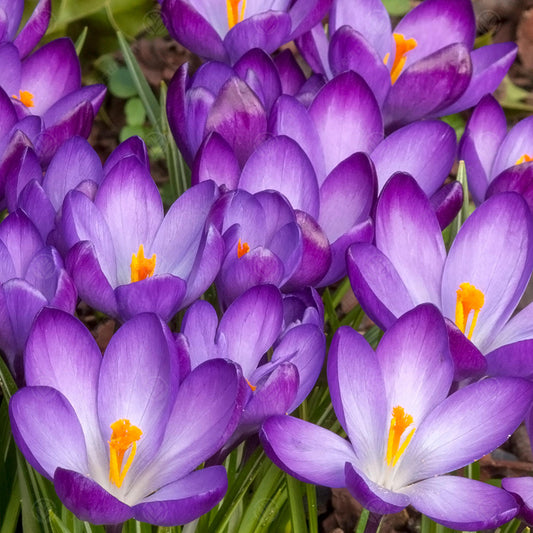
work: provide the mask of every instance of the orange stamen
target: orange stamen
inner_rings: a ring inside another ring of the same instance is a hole
[[[389,466],[395,466],[397,462],[407,447],[414,434],[416,428],[412,429],[402,443],[400,443],[401,438],[405,431],[413,422],[413,417],[405,412],[402,406],[395,406],[392,411],[392,417],[389,432],[387,447],[386,461]]]
[[[142,431],[137,427],[131,424],[129,420],[125,419],[119,419],[110,425],[112,432],[111,438],[109,442],[110,456],[110,470],[109,477],[111,482],[119,488],[120,488],[132,463],[136,453],[137,442],[142,435]],[[130,449],[126,464],[122,466],[125,454],[128,449]]]
[[[527,162],[533,161],[533,158],[528,155],[529,154],[524,154],[516,161],[515,165],[518,165],[522,163]]]
[[[253,392],[255,391],[257,387],[251,384],[249,380],[246,377],[245,379],[248,385],[252,391]]]
[[[467,337],[471,340],[479,313],[484,304],[484,296],[483,292],[475,287],[475,286],[465,282],[460,284],[460,288],[457,290],[457,294],[455,318],[455,322],[458,328],[465,334],[469,314],[473,311],[474,312]]]
[[[241,239],[239,239],[238,243],[237,252],[238,258],[240,258],[250,251],[250,247],[249,247],[248,243],[244,242],[245,243],[241,244]]]
[[[33,101],[34,95],[28,91],[26,91],[20,90],[19,93],[20,97],[15,96],[17,95],[12,95],[12,99],[13,98],[19,101],[27,107],[34,107]]]
[[[131,282],[140,281],[152,276],[154,273],[156,261],[156,254],[153,254],[151,258],[145,258],[143,245],[141,244],[139,247],[137,254],[132,254],[131,271]]]
[[[396,82],[401,73],[406,61],[406,54],[417,47],[417,42],[414,38],[406,39],[403,34],[394,33],[393,37],[395,41],[396,50],[393,64],[391,68],[391,81],[393,85]],[[384,59],[384,64],[387,65],[390,55],[388,52]]]
[[[228,23],[229,29],[233,28],[237,23],[242,21],[244,17],[244,13],[246,4],[246,0],[242,0],[242,5],[239,13],[239,5],[241,0],[226,0],[227,11]]]

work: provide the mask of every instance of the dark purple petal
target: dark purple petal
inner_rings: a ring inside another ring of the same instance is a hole
[[[496,90],[502,80],[508,71],[516,56],[518,50],[516,44],[508,42],[488,45],[472,51],[471,55],[472,65],[472,79],[466,91],[451,105],[443,110],[439,110],[439,115],[443,115],[452,114],[464,110],[477,104],[483,96]]]
[[[363,472],[357,471],[351,463],[347,462],[345,467],[346,485],[352,496],[358,500],[361,504],[365,508],[372,512],[380,515],[385,514],[393,514],[399,512],[409,504],[410,500],[407,495],[389,490],[374,482],[367,478]]]
[[[42,115],[56,102],[66,95],[79,89],[81,85],[81,77],[79,61],[72,40],[65,38],[61,38],[50,42],[42,47],[24,61],[22,67],[22,73],[20,85],[21,90],[29,91],[34,96],[32,113]],[[41,68],[43,64],[47,65],[46,69]]]
[[[321,74],[331,77],[327,54],[329,46],[328,40],[323,26],[319,24],[296,39],[295,42],[300,53],[307,62],[314,73]]]
[[[331,37],[328,56],[333,76],[336,76],[348,70],[352,70],[362,76],[374,93],[377,101],[381,106],[385,100],[391,86],[391,80],[390,73],[383,61],[383,57],[379,56],[376,51],[363,35],[349,26],[342,26]]]
[[[328,173],[341,161],[356,152],[371,152],[383,138],[383,122],[378,104],[372,92],[366,83],[358,74],[348,71],[336,77],[322,88],[308,110],[314,122],[320,138],[325,157],[326,169]]]
[[[391,130],[413,121],[427,117],[439,115],[440,111],[454,102],[460,97],[469,85],[472,74],[472,66],[469,49],[459,42],[441,49],[428,56],[421,59],[404,70],[389,92],[383,112],[387,128]]]
[[[531,380],[533,377],[533,359],[530,354],[533,348],[533,339],[528,339],[501,346],[492,351],[486,355],[487,368],[486,373],[490,376],[501,376],[522,377]]]
[[[257,192],[270,189],[278,191],[286,196],[294,209],[299,209],[306,212],[316,218],[319,210],[319,202],[317,178],[310,161],[304,152],[297,143],[288,137],[278,136],[265,141],[251,154],[242,171],[239,187],[253,194]]]
[[[72,469],[83,472],[88,472],[87,454],[84,436],[80,423],[73,408],[65,397],[58,391],[50,387],[24,387],[14,394],[9,404],[9,412],[13,434],[15,441],[30,464],[41,474],[49,479],[53,478],[56,468],[60,467]]]
[[[186,162],[191,165],[197,149],[197,145],[192,151],[189,141],[189,133],[186,127],[189,114],[189,110],[186,104],[186,92],[189,84],[188,67],[188,63],[184,63],[176,72],[169,83],[167,97],[166,108],[169,125],[177,145]]]
[[[217,338],[224,338],[229,358],[240,364],[245,377],[249,378],[257,366],[261,358],[273,344],[280,333],[283,317],[283,312],[281,294],[277,288],[271,285],[264,285],[251,288],[234,301],[226,311],[220,321]]]
[[[384,329],[391,325],[397,318],[416,305],[413,301],[410,294],[390,260],[374,246],[364,243],[352,245],[348,250],[346,258],[349,277],[352,288],[360,304],[371,319]]]
[[[18,48],[20,57],[23,58],[32,51],[41,39],[47,30],[51,14],[51,0],[40,0],[32,12],[30,17],[24,26],[14,40],[14,45]],[[15,5],[19,2],[13,2]]]
[[[450,346],[450,351],[454,364],[454,381],[459,382],[466,379],[479,378],[483,377],[487,372],[487,365],[488,361],[472,342],[460,331],[455,324],[446,318],[446,324]]]
[[[273,59],[279,74],[283,94],[294,95],[297,93],[306,80],[305,76],[290,49],[284,49]]]
[[[210,24],[192,7],[190,3],[184,0],[163,0],[161,8],[161,15],[164,23],[171,35],[185,47],[200,56],[225,62],[227,62],[228,57],[221,38]]]
[[[227,51],[231,62],[235,63],[244,53],[253,48],[259,48],[263,50],[267,53],[272,53],[280,46],[291,40],[291,19],[288,14],[279,11],[269,10],[244,19],[233,27],[224,38],[224,45]]]
[[[219,186],[225,185],[229,190],[237,189],[239,182],[241,169],[233,151],[225,139],[215,132],[207,136],[197,152],[191,174],[191,178],[192,186],[204,181],[212,180]]]
[[[216,131],[227,141],[234,152],[242,167],[255,148],[265,139],[267,124],[266,113],[260,101],[250,88],[240,78],[234,77],[226,82],[213,103],[206,123],[205,134]]]
[[[23,190],[18,200],[18,206],[23,210],[38,229],[43,240],[46,241],[47,236],[54,227],[54,221],[56,212],[50,202],[48,196],[40,184],[33,179]]]
[[[150,165],[147,149],[143,139],[137,136],[132,136],[125,140],[116,148],[112,152],[107,159],[103,167],[104,173],[107,174],[111,169],[116,164],[122,159],[129,156],[134,156],[149,169]]]
[[[211,510],[223,497],[227,489],[227,475],[223,466],[214,466],[193,472],[179,480],[173,482],[158,490],[133,507],[134,516],[136,520],[164,527],[170,527],[190,522]]]
[[[427,302],[433,303],[440,308],[440,290],[442,271],[446,256],[446,252],[441,234],[440,226],[427,197],[411,176],[398,173],[392,177],[383,190],[379,200],[376,215],[376,245],[382,253],[388,257],[402,280],[415,304]]]
[[[463,186],[457,181],[453,181],[453,182],[445,184],[430,197],[431,206],[434,211],[440,226],[441,230],[444,230],[455,218],[461,209],[463,202],[464,195],[463,192]]]
[[[403,490],[409,496],[411,503],[416,509],[435,521],[449,528],[471,531],[490,529],[495,528],[510,521],[517,513],[518,507],[513,497],[504,491],[489,484],[456,476],[442,476],[435,478],[431,478],[412,485]]]
[[[119,524],[133,517],[133,510],[128,506],[113,496],[93,480],[86,476],[74,471],[58,468],[54,476],[54,487],[63,504],[81,520],[84,520],[96,525],[101,525]]]
[[[1,7],[5,17],[6,17],[5,26],[5,34],[4,39],[10,41],[14,38],[21,21],[24,9],[24,2],[17,0],[11,1],[3,1]]]
[[[497,175],[490,184],[486,190],[485,199],[503,192],[515,192],[521,195],[526,201],[531,211],[533,212],[533,188],[532,184],[533,174],[533,162],[527,162],[513,166]]]
[[[5,194],[8,212],[12,212],[16,210],[18,206],[18,199],[24,187],[31,181],[35,179],[42,180],[42,171],[40,161],[32,148],[26,146],[21,154],[18,163],[7,171],[5,175],[6,182],[5,185]]]
[[[299,35],[320,23],[323,18],[326,14],[330,7],[332,0],[297,0],[292,6],[289,11],[292,22],[291,40],[296,39]]]
[[[355,460],[355,455],[349,442],[330,431],[302,420],[287,416],[275,416],[270,418],[264,423],[260,433],[261,441],[267,455],[276,465],[296,478],[305,482],[337,488],[345,487],[344,466],[346,462]]]
[[[441,121],[427,121],[410,124],[394,132],[383,140],[370,155],[375,165],[378,178],[379,188],[382,189],[387,180],[397,171],[408,173],[415,179],[426,195],[430,196],[442,185],[450,172],[455,159],[456,149],[456,138],[454,130],[448,125]]]
[[[5,92],[4,90],[0,88],[0,138],[4,138],[13,127],[17,121],[17,116],[14,108],[10,98]]]

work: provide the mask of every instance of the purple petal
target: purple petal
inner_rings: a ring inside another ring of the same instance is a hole
[[[4,90],[0,88],[0,138],[2,138],[8,134],[17,121],[17,116],[10,97],[6,94]]]
[[[134,506],[133,511],[136,520],[160,526],[170,527],[190,522],[211,510],[223,497],[227,489],[227,475],[223,466],[215,466],[195,471],[184,477],[167,485],[146,498],[140,503]]]
[[[225,185],[230,191],[238,187],[241,171],[239,164],[233,151],[225,139],[215,132],[212,132],[204,141],[200,147],[195,157],[191,175],[191,181],[193,185],[197,184],[204,181],[212,180],[219,186]]]
[[[314,73],[321,74],[331,77],[327,54],[329,46],[328,40],[323,26],[319,24],[299,37],[295,41],[299,52],[309,65]]]
[[[357,471],[351,463],[347,462],[345,467],[346,485],[353,497],[357,499],[365,508],[372,512],[380,515],[397,513],[407,506],[410,502],[409,498],[404,494],[391,491],[372,481],[361,472]]]
[[[461,209],[463,202],[464,195],[463,190],[463,186],[457,180],[449,183],[446,183],[431,196],[430,199],[431,206],[435,213],[441,229],[444,230],[455,218]]]
[[[79,89],[81,85],[81,77],[79,61],[72,41],[66,38],[61,38],[50,42],[38,50],[24,61],[22,66],[21,89],[31,92],[34,97],[34,106],[31,111],[35,114],[42,115],[56,102],[66,95]],[[43,64],[47,65],[46,69],[41,68]]]
[[[438,115],[442,109],[456,101],[468,87],[472,74],[472,66],[469,50],[462,44],[456,43],[441,49],[428,56],[421,59],[404,70],[388,94],[383,113],[385,117],[386,126],[390,130],[426,117]]]
[[[370,469],[380,466],[386,451],[384,437],[389,420],[385,385],[379,364],[375,354],[364,338],[349,327],[340,327],[333,338],[328,357],[328,381],[333,405],[339,420],[348,434],[350,441],[357,456],[357,460],[350,460],[356,465],[363,465]]]
[[[487,375],[492,376],[501,376],[522,377],[531,380],[533,377],[533,362],[531,356],[531,351],[533,347],[533,339],[528,339],[499,347],[487,354],[486,358],[487,366]]]
[[[1,63],[4,67],[0,73],[0,85],[2,88],[9,96],[19,98],[19,88],[22,90],[27,90],[24,86],[21,88],[21,64],[17,48],[12,43],[5,43],[0,46],[0,59]]]
[[[279,290],[269,284],[251,288],[234,301],[226,311],[220,321],[217,338],[224,338],[229,358],[241,365],[244,377],[250,377],[264,353],[268,351],[280,333],[283,317],[282,299]]]
[[[430,196],[442,185],[449,173],[455,160],[456,148],[456,138],[454,130],[448,125],[441,121],[427,121],[410,124],[396,131],[384,139],[370,155],[375,165],[380,190],[391,175],[398,171],[408,173],[415,179],[426,195]]]
[[[533,398],[533,385],[524,379],[500,377],[482,380],[455,392],[434,409],[417,428],[410,443],[398,464],[396,481],[403,486],[437,475],[452,471],[468,464],[501,445],[523,420]]]
[[[446,252],[442,238],[440,226],[425,194],[414,180],[409,175],[397,174],[390,179],[380,196],[376,214],[376,246],[391,261],[406,287],[414,303],[432,302],[440,308],[440,286],[442,270],[446,256]]]
[[[278,191],[286,196],[294,209],[299,209],[306,212],[316,218],[319,210],[318,186],[316,176],[310,161],[298,144],[288,137],[280,136],[268,140],[263,143],[255,150],[246,163],[242,172],[239,187],[253,194],[260,191],[271,189]]]
[[[450,352],[452,356],[454,364],[454,382],[460,382],[466,379],[479,378],[483,377],[487,372],[487,365],[488,361],[470,340],[461,332],[457,326],[448,319],[445,320],[448,333],[450,348]]]
[[[267,126],[266,113],[260,101],[250,88],[240,78],[234,77],[226,82],[213,103],[206,123],[205,134],[214,131],[218,133],[227,141],[234,152],[242,167],[252,152],[265,138]]]
[[[484,293],[484,304],[480,311],[472,339],[481,352],[485,353],[505,322],[514,310],[530,276],[533,265],[533,258],[530,246],[532,231],[532,224],[530,212],[524,200],[514,193],[504,193],[493,197],[482,204],[467,220],[456,237],[448,255],[442,278],[442,307],[444,316],[451,319],[455,317],[456,301],[456,293],[461,283],[468,282]]]
[[[13,1],[3,1],[1,7],[7,20],[5,22],[6,26],[4,39],[11,41],[15,35],[19,26],[20,25],[24,9],[24,2],[15,0]]]
[[[61,468],[57,468],[54,477],[54,487],[62,503],[77,516],[80,520],[84,520],[96,525],[104,525],[119,524],[133,517],[133,512],[131,508],[113,496],[97,483],[88,477],[77,472]]]
[[[289,49],[284,49],[273,59],[279,74],[283,94],[291,95],[295,95],[306,81],[306,77],[297,62],[293,54]]]
[[[40,0],[32,12],[30,17],[24,26],[14,40],[14,45],[18,48],[20,57],[23,58],[32,51],[41,39],[47,30],[51,14],[51,0]]]
[[[19,197],[18,206],[24,211],[40,232],[43,241],[46,241],[48,235],[54,227],[54,223],[56,212],[50,202],[48,196],[40,184],[36,181],[32,180],[24,189]]]
[[[132,136],[125,140],[116,148],[113,151],[109,156],[106,161],[103,168],[105,175],[122,159],[129,156],[134,156],[149,169],[150,165],[147,149],[143,139],[137,136]]]
[[[292,21],[291,41],[297,37],[302,33],[319,24],[329,10],[332,0],[297,0],[290,9],[289,13]]]
[[[496,176],[487,188],[485,197],[488,198],[503,192],[515,192],[521,195],[526,201],[531,211],[533,211],[533,189],[532,185],[533,171],[533,165],[530,161],[517,165],[515,165]]]
[[[346,260],[349,277],[352,288],[359,302],[371,319],[384,329],[391,325],[397,318],[415,306],[410,294],[390,260],[374,246],[364,243],[352,245],[348,250]]]
[[[513,43],[507,42],[505,43],[498,43],[481,47],[471,52],[472,68],[472,79],[466,91],[451,105],[443,110],[439,110],[439,115],[446,115],[455,113],[476,105],[485,94],[495,91],[506,74],[514,60],[517,53],[517,46]]]
[[[305,482],[336,488],[345,487],[344,466],[346,462],[355,460],[355,455],[349,442],[330,431],[302,420],[287,416],[275,416],[268,419],[263,425],[260,435],[261,441],[267,455],[276,465],[294,477]]]
[[[68,401],[61,393],[50,387],[26,387],[19,390],[12,398],[9,404],[9,413],[15,441],[30,464],[41,474],[51,480],[57,467],[72,468],[82,472],[88,472],[87,456],[84,435],[78,419],[74,410]]]
[[[513,495],[520,505],[519,517],[528,523],[533,522],[533,502],[532,498],[533,494],[533,478],[529,477],[519,477],[515,478],[504,478],[502,481],[502,488]]]
[[[490,484],[455,476],[442,476],[437,478],[427,479],[404,489],[405,493],[409,496],[411,503],[416,509],[435,521],[449,528],[471,531],[490,529],[495,528],[510,521],[517,514],[517,504],[511,495]]]
[[[376,99],[366,83],[358,74],[349,71],[341,74],[325,85],[317,95],[310,107],[309,112],[318,132],[325,155],[326,169],[328,173],[341,161],[355,152],[371,152],[383,138],[383,125],[380,111]]]
[[[173,37],[188,49],[201,56],[220,61],[226,62],[228,57],[221,38],[210,24],[185,0],[163,0],[161,8],[161,14],[165,25]]]
[[[277,48],[291,39],[289,35],[291,31],[291,18],[287,13],[271,10],[246,18],[234,26],[226,35],[224,39],[224,45],[228,52],[231,62],[235,63],[244,53],[253,48],[259,48],[268,53],[274,52]]]

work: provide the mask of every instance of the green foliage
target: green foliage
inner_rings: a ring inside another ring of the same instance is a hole
[[[384,4],[388,12],[392,16],[402,16],[406,14],[410,10],[412,6],[411,5],[410,0],[383,0],[383,4]]]

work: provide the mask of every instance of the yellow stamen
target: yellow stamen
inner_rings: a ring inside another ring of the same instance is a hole
[[[393,64],[391,68],[391,81],[393,85],[396,82],[401,73],[406,61],[406,54],[417,47],[417,42],[414,38],[406,39],[403,34],[394,33],[393,35],[395,42],[396,50]],[[388,52],[384,58],[384,64],[387,65],[390,57]]]
[[[400,443],[401,438],[405,431],[413,422],[413,417],[405,412],[402,406],[395,406],[392,411],[392,415],[388,438],[386,459],[388,466],[394,466],[405,451],[414,434],[416,428],[413,428],[401,444]]]
[[[242,5],[239,13],[239,5],[241,0],[226,0],[227,11],[228,23],[229,29],[233,28],[237,23],[242,21],[244,17],[244,13],[246,4],[246,0],[242,0]]]
[[[34,107],[33,101],[34,95],[28,91],[26,91],[20,90],[19,93],[20,97],[15,96],[17,95],[12,95],[12,99],[13,98],[19,101],[27,107]]]
[[[151,258],[145,258],[143,245],[141,244],[139,247],[137,254],[132,254],[131,271],[131,282],[140,281],[152,276],[154,273],[156,261],[156,254],[153,254]]]
[[[468,317],[473,310],[474,312],[467,337],[471,340],[479,313],[484,304],[484,296],[483,292],[475,287],[475,286],[465,282],[460,284],[460,288],[457,290],[457,294],[455,318],[455,322],[458,328],[464,333],[466,333],[466,329]]]
[[[237,252],[238,258],[240,258],[250,251],[250,247],[249,247],[248,243],[244,242],[245,243],[241,244],[241,239],[239,239],[238,244]]]
[[[109,477],[111,482],[119,488],[120,488],[132,463],[136,453],[137,442],[142,435],[142,431],[137,427],[131,424],[129,420],[125,419],[119,419],[110,425],[112,432],[111,438],[109,442],[110,456],[110,470]],[[130,452],[125,465],[122,466],[125,453],[130,448]]]
[[[516,161],[515,165],[518,165],[522,163],[527,162],[533,161],[533,158],[528,155],[529,154],[524,154]]]

